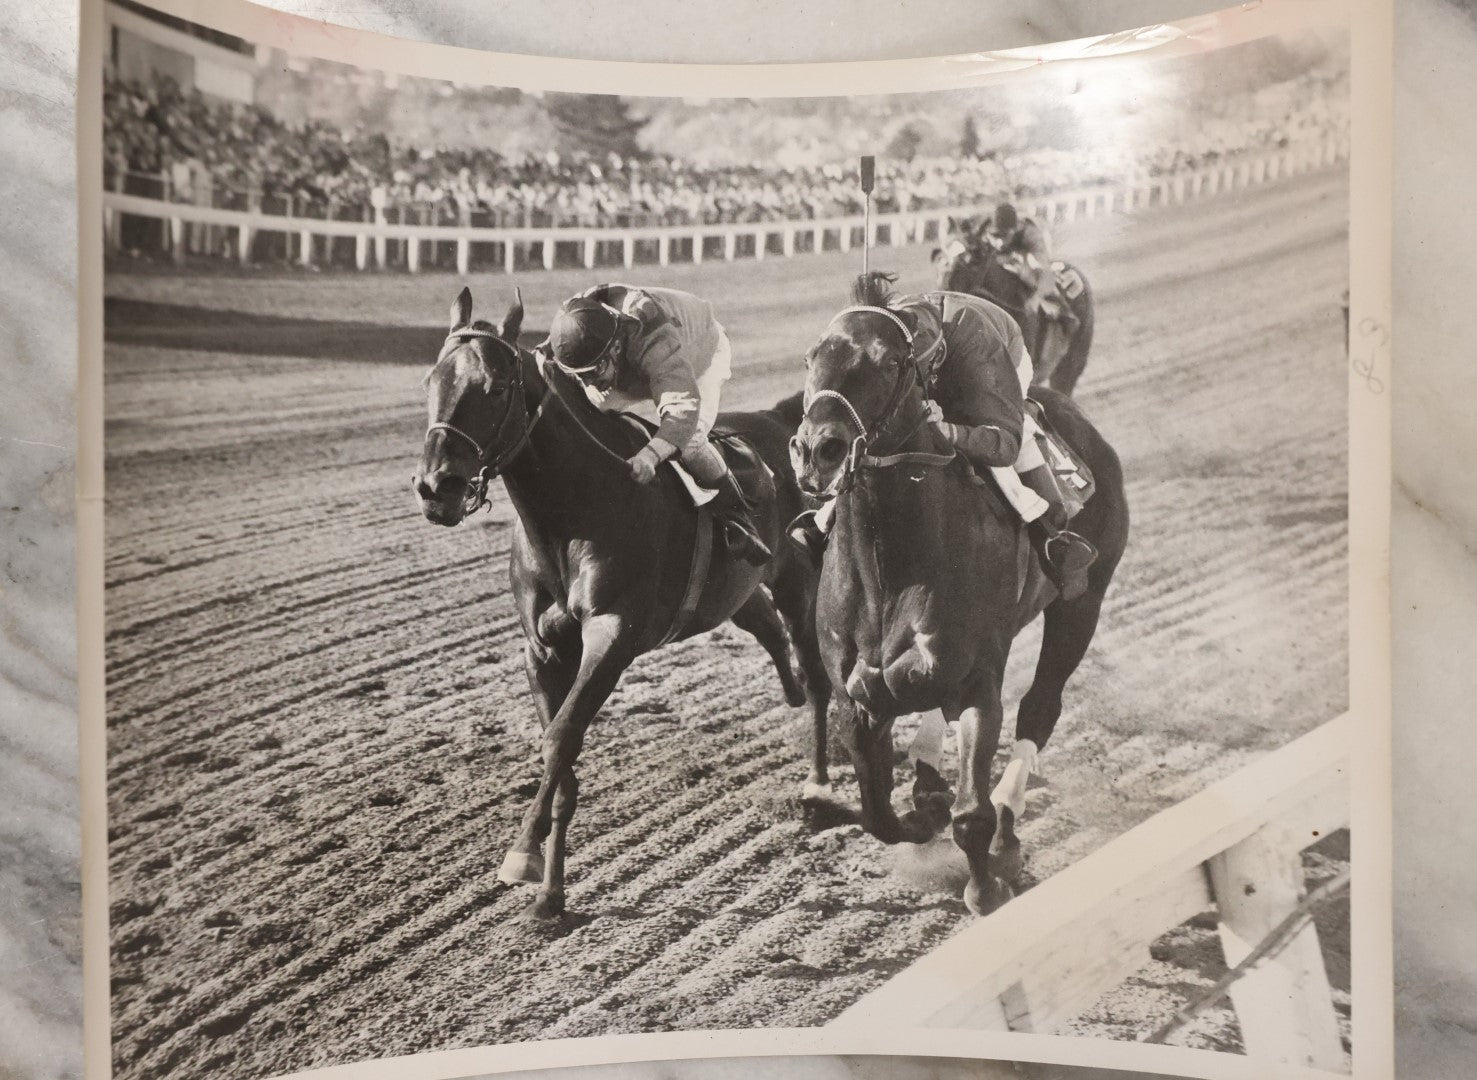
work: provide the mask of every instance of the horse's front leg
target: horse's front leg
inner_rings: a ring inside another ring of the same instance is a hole
[[[912,792],[913,802],[916,812],[926,818],[939,832],[949,825],[954,794],[943,777],[944,742],[947,723],[958,722],[958,709],[949,712],[935,711],[923,714],[908,753],[914,765],[915,775]]]
[[[542,732],[546,732],[568,696],[579,670],[580,653],[576,652],[572,657],[563,655],[545,643],[529,639],[524,646],[525,668]],[[507,884],[542,883],[546,871],[542,840],[532,850],[522,851],[515,848],[507,852],[499,872],[499,879]]]
[[[995,875],[990,864],[990,847],[997,826],[996,811],[987,795],[993,758],[998,744],[1003,712],[998,684],[992,686],[960,712],[958,729],[960,768],[959,787],[952,810],[953,837],[968,861],[971,876],[963,894],[967,906],[977,915],[989,914],[1013,896],[1010,886]]]
[[[900,819],[891,805],[893,786],[893,719],[876,717],[854,702],[841,697],[841,717],[849,751],[853,761],[860,793],[862,828],[888,845],[901,842],[924,843],[933,837],[933,831],[916,811]]]
[[[540,880],[541,888],[528,913],[540,920],[556,919],[564,910],[564,847],[566,831],[577,802],[577,781],[573,771],[589,724],[608,697],[635,654],[634,631],[626,631],[624,621],[617,615],[600,615],[585,621],[581,633],[583,647],[579,666],[570,689],[543,734],[544,769],[540,784],[522,821],[519,836],[504,862],[502,881]],[[547,859],[539,855],[545,838],[550,840]]]

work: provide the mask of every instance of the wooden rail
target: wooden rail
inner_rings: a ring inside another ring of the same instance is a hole
[[[699,263],[712,256],[724,259],[789,257],[805,251],[848,250],[862,241],[863,217],[632,227],[491,227],[360,222],[287,216],[201,206],[107,191],[103,198],[105,241],[110,252],[121,247],[121,218],[126,215],[157,220],[161,226],[160,245],[182,261],[186,254],[186,225],[223,229],[238,261],[250,262],[254,236],[265,233],[283,234],[298,263],[308,266],[322,260],[325,240],[353,238],[355,268],[402,266],[413,273],[422,270],[424,244],[454,243],[456,270],[465,276],[473,266],[473,245],[495,245],[497,263],[509,274],[521,266],[554,269],[562,251],[586,268],[613,261],[629,268],[639,261]],[[1221,195],[1347,161],[1348,141],[1330,137],[1272,151],[1234,157],[1210,167],[1116,185],[1087,187],[1016,200],[1021,212],[1052,224]],[[871,219],[872,243],[894,246],[942,238],[949,218],[977,214],[989,207],[967,206],[876,215]]]
[[[1212,908],[1219,912],[1221,941],[1228,967],[1238,963],[1297,906],[1304,890],[1301,850],[1349,823],[1350,757],[1355,727],[1347,713],[1145,822],[961,932],[866,996],[831,1022],[837,1027],[950,1028],[1052,1033],[1150,963],[1149,946],[1163,933]],[[1316,930],[1309,924],[1279,954],[1250,969],[1230,990],[1248,1057],[1342,1074],[1345,1060]]]

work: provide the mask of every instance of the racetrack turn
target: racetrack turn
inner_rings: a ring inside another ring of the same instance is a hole
[[[805,711],[788,709],[760,646],[731,627],[640,659],[592,728],[581,762],[582,805],[571,830],[569,924],[551,933],[517,920],[529,894],[494,879],[538,774],[537,734],[505,572],[511,509],[499,493],[493,511],[454,531],[425,523],[408,488],[425,425],[420,377],[435,356],[458,283],[449,275],[193,272],[112,266],[107,281],[107,650],[115,1068],[119,1079],[260,1076],[369,1057],[522,1039],[699,1028],[818,1025],[967,922],[952,850],[891,851],[846,822],[803,820],[797,798],[805,773]],[[1022,836],[1037,880],[1346,707],[1347,408],[1340,295],[1347,281],[1347,180],[1338,170],[1219,198],[1058,228],[1057,247],[1091,277],[1098,298],[1097,340],[1077,397],[1122,456],[1134,522],[1130,545],[1030,797]],[[556,302],[600,276],[684,287],[712,298],[735,346],[729,408],[765,406],[800,386],[800,354],[840,306],[860,257],[828,253],[785,260],[521,275],[531,326],[544,325]],[[932,286],[927,246],[874,253],[911,290]],[[1145,993],[1172,1008],[1209,979],[1193,957]],[[1007,686],[1008,723],[1035,661],[1035,630],[1018,641]],[[501,274],[471,279],[479,316],[499,316],[512,291]],[[1188,1032],[1190,1045],[1234,1046],[1234,1025],[1222,1013]],[[1085,1029],[1130,1038],[1140,1029],[1117,1013]],[[849,768],[835,755],[838,796],[856,798]]]

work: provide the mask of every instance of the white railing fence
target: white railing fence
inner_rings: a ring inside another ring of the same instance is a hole
[[[507,273],[534,267],[658,264],[791,256],[804,252],[847,251],[862,242],[863,217],[630,227],[493,227],[405,224],[298,218],[173,202],[117,192],[104,193],[104,238],[110,253],[125,248],[125,226],[137,229],[135,218],[154,223],[156,245],[182,262],[190,250],[227,251],[243,264],[251,263],[258,238],[278,235],[280,256],[304,266],[341,263],[359,270],[401,268],[418,273],[429,264],[454,266],[458,274],[499,266]],[[1016,200],[1021,212],[1053,224],[1212,197],[1333,166],[1348,159],[1348,142],[1343,137],[1331,137],[1231,159],[1215,165],[1122,184],[1081,188]],[[937,240],[946,233],[948,218],[980,213],[983,206],[961,206],[875,215],[871,220],[872,244],[893,246]]]
[[[1305,892],[1301,851],[1349,822],[1351,721],[1347,713],[1147,821],[970,926],[866,996],[831,1023],[838,1026],[1054,1032],[1150,963],[1150,945],[1165,932],[1214,908],[1228,968],[1239,964],[1298,908]],[[1229,990],[1248,1057],[1342,1075],[1346,1061],[1316,928],[1309,922],[1273,955],[1252,966]]]

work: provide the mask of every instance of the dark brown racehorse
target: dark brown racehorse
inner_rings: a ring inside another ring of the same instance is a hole
[[[564,910],[565,837],[578,800],[575,767],[588,726],[633,659],[665,641],[687,595],[698,518],[675,473],[648,487],[633,480],[624,459],[646,441],[625,419],[599,412],[570,378],[518,346],[521,302],[496,326],[473,320],[471,292],[464,288],[451,309],[451,331],[427,379],[429,423],[415,489],[425,516],[437,524],[454,525],[485,499],[488,480],[500,475],[518,515],[511,562],[511,581],[524,634],[526,669],[544,731],[542,780],[498,875],[502,881],[540,884],[530,915],[556,919]],[[806,795],[827,792],[825,721],[830,692],[814,636],[814,574],[781,543],[781,529],[803,506],[785,448],[799,421],[798,395],[767,412],[721,414],[717,428],[742,436],[743,443],[726,448],[740,474],[747,472],[756,525],[777,557],[761,569],[728,557],[721,542],[712,544],[712,564],[695,610],[674,641],[712,629],[729,619],[758,639],[774,660],[789,704],[810,703],[815,725],[815,750]],[[786,631],[798,655],[804,681],[792,669]]]
[[[1031,289],[1002,263],[995,249],[984,236],[984,221],[950,219],[943,246],[932,252],[938,289],[975,295],[999,305],[1011,313],[1021,327],[1035,366],[1034,381],[1071,396],[1086,366],[1095,330],[1095,308],[1092,289],[1084,274],[1069,266],[1083,286],[1076,298],[1063,296],[1078,324],[1064,345],[1047,321],[1023,306]]]
[[[901,715],[938,709],[959,727],[960,777],[950,814],[954,839],[970,863],[966,904],[978,914],[992,910],[1011,895],[1006,879],[1018,873],[1021,857],[1013,823],[1023,808],[1025,777],[1061,714],[1063,689],[1093,638],[1103,600],[1126,543],[1130,521],[1117,455],[1069,398],[1048,388],[1034,390],[1051,423],[1079,452],[1096,475],[1096,493],[1072,524],[1099,549],[1086,592],[1072,601],[1061,600],[1039,569],[1019,519],[995,488],[944,447],[925,418],[925,399],[910,342],[912,315],[893,307],[883,278],[874,274],[857,279],[853,306],[837,316],[807,355],[806,414],[790,450],[802,488],[812,494],[834,492],[836,511],[821,574],[817,620],[824,661],[838,699],[838,715],[857,771],[864,829],[886,842],[929,840],[940,825],[927,784],[915,785],[915,809],[900,818],[892,808],[893,722]],[[1034,680],[1018,707],[1016,757],[993,797],[986,794],[1002,724],[1002,683],[1012,639],[1044,610],[1046,622]],[[968,363],[967,356],[949,356],[948,363]]]

